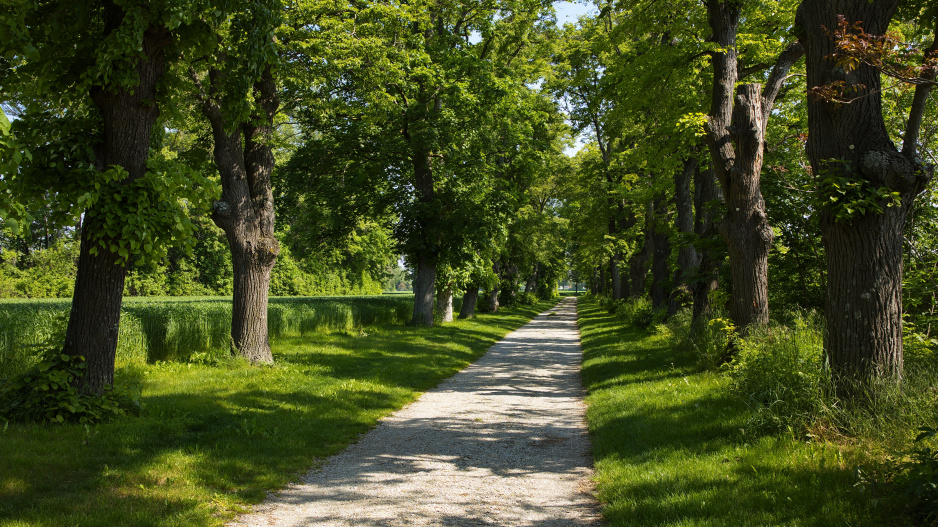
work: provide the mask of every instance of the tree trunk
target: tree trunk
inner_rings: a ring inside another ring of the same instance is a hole
[[[539,263],[535,263],[533,271],[526,282],[525,287],[524,294],[532,293],[536,293],[539,267]]]
[[[633,256],[630,263],[631,289],[631,294],[633,298],[640,298],[645,294],[648,271],[648,263],[653,249],[652,234],[654,218],[654,209],[653,202],[649,201],[645,206],[644,229],[644,242],[641,250],[637,251]]]
[[[667,222],[668,202],[666,197],[662,193],[654,201],[654,207],[655,213],[652,228],[652,306],[653,310],[667,309],[670,289],[669,262],[671,254],[671,246],[667,231]]]
[[[607,283],[605,272],[605,267],[601,265],[598,268],[599,275],[598,282],[598,293],[603,295],[606,291]]]
[[[212,221],[225,232],[232,258],[234,278],[231,335],[232,353],[255,363],[273,363],[273,358],[269,343],[267,311],[270,276],[279,252],[279,244],[274,234],[274,208],[271,178],[275,161],[270,141],[273,118],[279,106],[275,81],[268,66],[252,87],[258,111],[250,121],[234,126],[226,119],[221,100],[202,97],[202,109],[212,126],[214,145],[214,160],[221,176],[222,198],[213,204]],[[220,91],[225,80],[220,70],[212,69],[209,75],[213,91]]]
[[[479,287],[475,284],[470,284],[465,291],[462,304],[458,318],[462,319],[466,319],[474,317],[475,310],[479,295]]]
[[[707,0],[710,28],[721,51],[712,52],[714,72],[711,107],[706,128],[708,144],[717,178],[723,190],[727,206],[727,215],[720,226],[720,232],[726,241],[730,260],[733,294],[730,307],[731,316],[742,334],[753,324],[767,324],[769,317],[767,285],[768,281],[768,255],[773,239],[773,232],[769,224],[760,188],[766,124],[776,97],[791,67],[805,52],[800,44],[793,44],[781,55],[770,73],[765,89],[762,93],[758,84],[739,85],[734,102],[733,93],[738,71],[736,40],[740,16],[740,3],[730,0]]]
[[[502,297],[502,303],[511,307],[516,304],[518,288],[519,274],[517,265],[506,265],[501,268],[503,273],[502,277],[502,281],[508,284],[508,288],[501,291]]]
[[[430,260],[424,252],[417,255],[417,269],[415,274],[414,287],[414,293],[415,297],[412,321],[412,325],[431,327],[433,324],[433,301],[436,273],[436,264]]]
[[[719,285],[718,278],[719,252],[715,246],[718,242],[718,234],[716,206],[718,201],[722,201],[722,193],[715,180],[715,176],[712,169],[695,171],[695,230],[701,247],[700,252],[700,261],[696,271],[697,277],[693,284],[693,320],[697,321],[702,317],[709,317],[712,312],[710,293],[716,290]]]
[[[440,313],[442,322],[453,322],[453,291],[452,286],[446,286],[445,288],[437,290],[437,311]]]
[[[432,154],[426,142],[426,129],[429,125],[425,122],[417,122],[414,127],[424,132],[411,135],[405,134],[411,147],[414,176],[414,187],[418,202],[423,206],[416,221],[420,226],[421,235],[426,238],[437,229],[431,228],[437,220],[435,216],[435,200],[434,177],[432,165]],[[433,293],[435,285],[437,252],[439,245],[439,239],[422,239],[414,256],[417,262],[417,274],[414,287],[415,301],[412,324],[429,327],[433,325]],[[439,111],[440,99],[436,97],[436,106]]]
[[[674,273],[668,311],[672,316],[690,301],[693,276],[699,263],[699,257],[695,248],[690,242],[690,235],[694,233],[694,202],[691,193],[691,182],[694,175],[698,170],[698,163],[696,158],[690,158],[684,162],[683,170],[676,173],[674,178],[675,188],[675,201],[677,212],[675,226],[681,237],[677,261],[677,268]]]
[[[618,263],[620,256],[617,252],[610,257],[609,269],[611,280],[611,288],[613,300],[619,300],[623,298],[622,287],[621,274]]]
[[[100,394],[113,383],[114,367],[126,268],[117,255],[101,245],[109,245],[107,239],[94,242],[94,236],[103,223],[94,208],[86,211],[81,237],[79,261],[69,320],[62,353],[72,356],[83,355],[87,365],[76,385],[84,393]],[[143,33],[142,52],[136,60],[136,87],[92,88],[91,98],[101,112],[103,121],[103,137],[96,156],[97,169],[104,170],[116,164],[128,172],[124,185],[145,176],[151,132],[159,114],[156,87],[164,71],[164,49],[171,41],[169,33],[163,27],[151,26]],[[123,10],[112,3],[108,3],[105,35],[118,30],[123,18]],[[91,249],[96,247],[96,254],[91,254]]]
[[[499,303],[498,299],[499,291],[498,279],[501,265],[496,261],[493,265],[493,271],[496,277],[496,283],[493,285],[491,290],[487,292],[488,304],[489,312],[496,313],[499,308]]]
[[[849,105],[810,95],[807,104],[809,131],[807,153],[817,182],[832,177],[861,183],[860,192],[870,194],[879,190],[898,193],[901,200],[897,207],[880,201],[881,211],[870,210],[849,212],[846,207],[850,203],[836,203],[825,199],[826,189],[820,184],[821,230],[827,256],[827,277],[825,350],[830,368],[838,379],[865,380],[872,376],[901,378],[903,366],[902,328],[902,246],[905,221],[914,200],[932,176],[932,167],[925,166],[915,152],[917,112],[922,109],[913,102],[903,151],[899,152],[890,139],[882,115],[880,71],[863,63],[849,74],[837,65],[832,55],[836,50],[825,28],[836,28],[840,14],[851,24],[862,20],[864,30],[871,35],[884,35],[898,1],[855,2],[818,0],[801,3],[796,20],[804,32],[801,37],[807,52],[807,89],[842,81],[853,93]],[[916,90],[916,99],[929,87],[920,85]]]

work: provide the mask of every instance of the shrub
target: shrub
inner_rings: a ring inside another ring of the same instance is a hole
[[[523,293],[518,296],[516,301],[517,305],[534,305],[538,303],[538,298],[536,294],[531,292],[526,292],[528,293]]]
[[[748,336],[735,340],[736,354],[728,369],[735,389],[754,409],[747,428],[754,432],[776,432],[788,429],[807,432],[820,420],[831,419],[829,404],[833,398],[832,384],[828,374],[822,367],[823,335],[820,319],[815,313],[796,316],[791,327],[776,325],[752,328]]]
[[[915,446],[907,453],[907,457],[896,463],[893,468],[895,472],[895,482],[905,489],[906,496],[911,500],[916,511],[925,522],[934,523],[938,518],[938,451],[930,446],[938,434],[938,429],[930,427],[922,427],[919,434],[915,440]]]
[[[10,421],[21,422],[56,423],[76,422],[90,424],[106,421],[127,413],[138,414],[140,410],[140,401],[121,390],[108,389],[100,396],[80,393],[73,383],[81,374],[86,365],[84,357],[64,355],[54,348],[46,348],[39,363],[35,368],[0,385],[0,418]]]

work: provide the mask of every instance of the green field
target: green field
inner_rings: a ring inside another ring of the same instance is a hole
[[[123,302],[117,357],[117,364],[152,363],[158,361],[185,361],[195,356],[199,358],[223,358],[228,354],[231,317],[231,297],[130,297]],[[325,331],[352,331],[362,326],[381,324],[403,324],[409,320],[413,309],[412,293],[389,295],[349,297],[271,297],[268,310],[270,339],[275,340],[286,337],[302,336]],[[15,299],[0,301],[0,378],[22,372],[34,364],[37,348],[47,343],[62,341],[71,301],[67,299],[30,300]]]
[[[277,338],[273,344],[275,366],[253,367],[234,360],[211,366],[199,363],[126,361],[117,369],[117,384],[137,385],[142,392],[144,414],[90,427],[78,425],[43,426],[10,424],[0,432],[0,526],[137,526],[220,525],[233,514],[293,480],[327,456],[338,452],[383,417],[480,357],[490,345],[552,304],[540,303],[428,329],[386,324],[356,326],[353,331],[335,331]],[[368,299],[380,313],[385,307],[381,299]]]

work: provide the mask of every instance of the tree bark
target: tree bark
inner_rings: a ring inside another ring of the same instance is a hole
[[[212,69],[209,74],[211,94],[202,94],[202,110],[212,127],[214,146],[214,160],[221,176],[222,198],[213,204],[212,221],[225,232],[231,253],[234,273],[231,338],[232,353],[255,363],[273,363],[268,334],[268,296],[270,276],[279,252],[279,244],[274,235],[274,208],[271,178],[275,161],[270,141],[273,119],[279,105],[275,82],[269,65],[252,86],[257,112],[249,122],[230,123],[221,104],[222,85],[226,80],[218,69]]]
[[[453,322],[453,291],[452,286],[445,286],[447,287],[437,289],[437,311],[440,313],[442,322]]]
[[[119,262],[118,255],[107,249],[108,239],[97,241],[93,238],[101,227],[102,220],[95,209],[88,209],[82,229],[77,273],[69,320],[66,331],[63,353],[70,356],[85,356],[86,366],[81,378],[76,381],[78,389],[85,393],[100,394],[113,383],[114,368],[126,266]],[[125,184],[143,177],[146,172],[151,132],[159,114],[156,87],[164,71],[164,50],[172,41],[164,27],[153,25],[143,33],[142,52],[134,67],[137,83],[134,87],[97,87],[92,89],[91,98],[101,112],[103,121],[103,136],[96,154],[97,169],[103,171],[114,165],[122,167],[128,174]],[[118,30],[125,16],[121,8],[109,2],[106,7],[105,35]]]
[[[432,224],[436,221],[433,205],[435,201],[434,176],[431,159],[432,155],[422,133],[411,136],[408,133],[408,139],[411,145],[414,176],[414,186],[418,201],[424,207],[417,220],[424,237],[435,231]],[[414,288],[415,294],[415,301],[412,324],[429,327],[433,325],[433,293],[435,285],[437,250],[440,240],[432,239],[423,239],[415,255],[417,263],[417,275]],[[425,128],[428,123],[419,123]],[[441,103],[437,97],[437,107]]]
[[[842,14],[850,24],[862,20],[864,30],[871,35],[885,34],[898,1],[857,2],[818,0],[802,3],[798,9],[797,24],[804,30],[801,37],[807,53],[807,83],[809,89],[839,81],[855,91],[854,99],[848,105],[810,95],[808,99],[809,138],[806,149],[817,181],[833,177],[861,183],[861,192],[871,192],[881,189],[898,193],[901,201],[897,207],[880,202],[881,211],[848,212],[821,196],[821,230],[827,256],[826,320],[825,349],[829,366],[837,378],[863,381],[873,376],[901,379],[903,367],[902,327],[902,235],[907,216],[915,198],[933,175],[933,168],[924,164],[912,148],[899,153],[890,139],[882,115],[880,71],[863,63],[850,73],[837,66],[833,57],[835,46],[825,29],[837,27],[837,16]],[[914,115],[910,115],[909,126],[915,125]]]
[[[750,326],[766,324],[769,318],[767,285],[768,281],[768,255],[773,238],[760,188],[766,124],[776,97],[788,71],[804,52],[800,44],[792,44],[778,59],[762,92],[758,84],[739,85],[734,102],[733,93],[738,73],[736,39],[740,16],[740,3],[727,0],[707,0],[710,29],[721,50],[712,53],[714,73],[711,107],[706,134],[716,176],[722,188],[727,206],[727,216],[720,225],[720,232],[728,245],[733,293],[729,311],[740,332],[745,333]]]
[[[654,199],[654,217],[652,225],[652,305],[654,310],[667,309],[670,289],[669,262],[671,254],[671,246],[666,227],[667,222],[668,202],[666,196],[662,194]]]
[[[462,305],[458,317],[460,319],[466,319],[474,317],[475,310],[479,295],[479,288],[477,284],[470,284],[466,289],[464,293]]]
[[[412,319],[412,325],[431,327],[433,324],[433,300],[436,275],[436,267],[435,262],[431,261],[426,253],[420,253],[416,256],[417,262],[417,268],[414,283],[414,293],[415,297],[413,314]]]
[[[718,276],[718,252],[714,246],[717,242],[718,232],[717,214],[713,206],[715,201],[722,201],[722,192],[715,180],[715,176],[712,169],[695,171],[695,232],[701,245],[700,254],[700,261],[696,271],[697,278],[693,283],[693,318],[695,322],[702,317],[709,317],[712,312],[710,293],[716,290],[719,285]]]
[[[678,254],[677,265],[673,279],[669,305],[669,314],[673,315],[690,301],[693,276],[699,263],[699,256],[695,248],[689,241],[689,237],[694,231],[694,203],[691,191],[691,184],[693,177],[698,170],[698,163],[696,158],[690,158],[685,161],[683,169],[675,174],[674,180],[675,186],[675,201],[677,212],[675,227],[682,236]]]

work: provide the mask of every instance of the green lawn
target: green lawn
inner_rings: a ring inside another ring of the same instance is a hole
[[[667,336],[627,327],[594,303],[580,300],[578,310],[584,352],[583,379],[588,392],[588,418],[593,446],[599,497],[604,504],[604,514],[611,526],[701,525],[752,526],[772,525],[861,526],[905,525],[910,521],[896,507],[871,491],[855,486],[854,470],[863,455],[844,445],[798,441],[785,437],[744,435],[742,431],[750,411],[729,389],[725,377],[696,370],[694,357],[671,349]]]
[[[267,492],[281,487],[330,454],[340,451],[383,417],[480,357],[491,344],[551,305],[544,303],[428,329],[388,325],[347,332],[280,339],[274,343],[275,367],[255,367],[234,363],[214,367],[188,363],[128,364],[117,371],[118,382],[141,384],[145,415],[92,427],[10,425],[0,433],[0,526],[134,526],[219,525],[247,505],[263,500]]]

